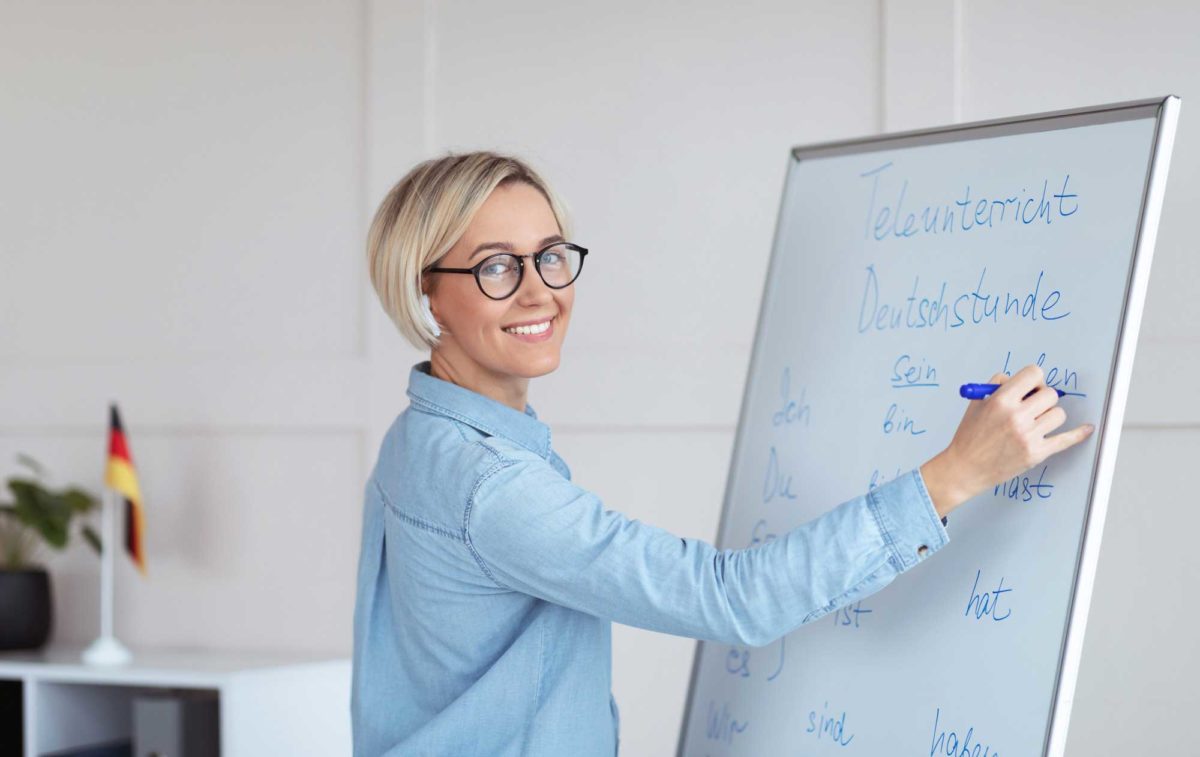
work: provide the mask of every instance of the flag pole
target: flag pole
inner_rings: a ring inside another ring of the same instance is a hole
[[[105,489],[103,493],[102,521],[101,574],[101,634],[82,654],[82,658],[85,663],[93,665],[118,665],[127,664],[132,658],[131,652],[113,635],[113,565],[116,541],[115,537],[113,503],[117,493]]]

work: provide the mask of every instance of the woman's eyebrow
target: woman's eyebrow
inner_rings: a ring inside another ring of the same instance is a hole
[[[515,248],[510,242],[489,242],[478,245],[468,258],[468,262],[481,252],[490,249],[499,249],[511,253],[515,253]],[[560,235],[556,234],[545,238],[538,243],[538,247],[541,248],[553,243],[567,241]]]

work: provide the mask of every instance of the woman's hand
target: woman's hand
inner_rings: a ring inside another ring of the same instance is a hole
[[[1037,364],[1024,367],[1010,378],[1001,372],[992,376],[989,382],[1002,385],[985,400],[968,401],[966,410],[949,447],[921,466],[921,473],[939,516],[944,516],[975,495],[1031,468],[1050,456],[1086,439],[1095,428],[1090,424],[1084,424],[1068,431],[1051,436],[1047,435],[1065,423],[1066,413],[1058,404],[1057,392],[1045,384],[1043,371]]]

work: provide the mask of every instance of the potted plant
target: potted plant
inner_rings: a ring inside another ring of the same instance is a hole
[[[94,495],[73,486],[56,491],[45,487],[45,469],[29,456],[17,454],[17,462],[33,470],[34,478],[10,477],[6,483],[12,502],[0,502],[0,650],[39,648],[49,639],[52,624],[50,582],[47,570],[35,562],[43,542],[60,551],[68,544],[71,522],[75,515],[88,513],[100,504]],[[101,541],[95,530],[85,523],[82,527],[83,535],[97,553],[101,553]]]

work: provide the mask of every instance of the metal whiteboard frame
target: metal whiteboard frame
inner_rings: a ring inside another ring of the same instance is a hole
[[[1051,704],[1050,725],[1043,744],[1042,757],[1063,757],[1101,542],[1142,315],[1180,107],[1180,97],[1169,96],[1040,113],[800,146],[791,149],[756,324],[755,340],[747,370],[718,529],[717,544],[722,544],[736,463],[739,458],[745,415],[757,363],[771,276],[776,264],[789,180],[795,162],[813,159],[1062,129],[1155,117],[1156,126],[1144,183],[1137,231],[1127,274],[1124,302],[1105,405],[1097,427],[1097,443],[1088,507],[1076,560],[1075,583],[1070,594],[1067,624],[1061,645],[1059,669]],[[696,684],[704,641],[696,641],[686,701],[676,754],[682,757],[695,702]]]

